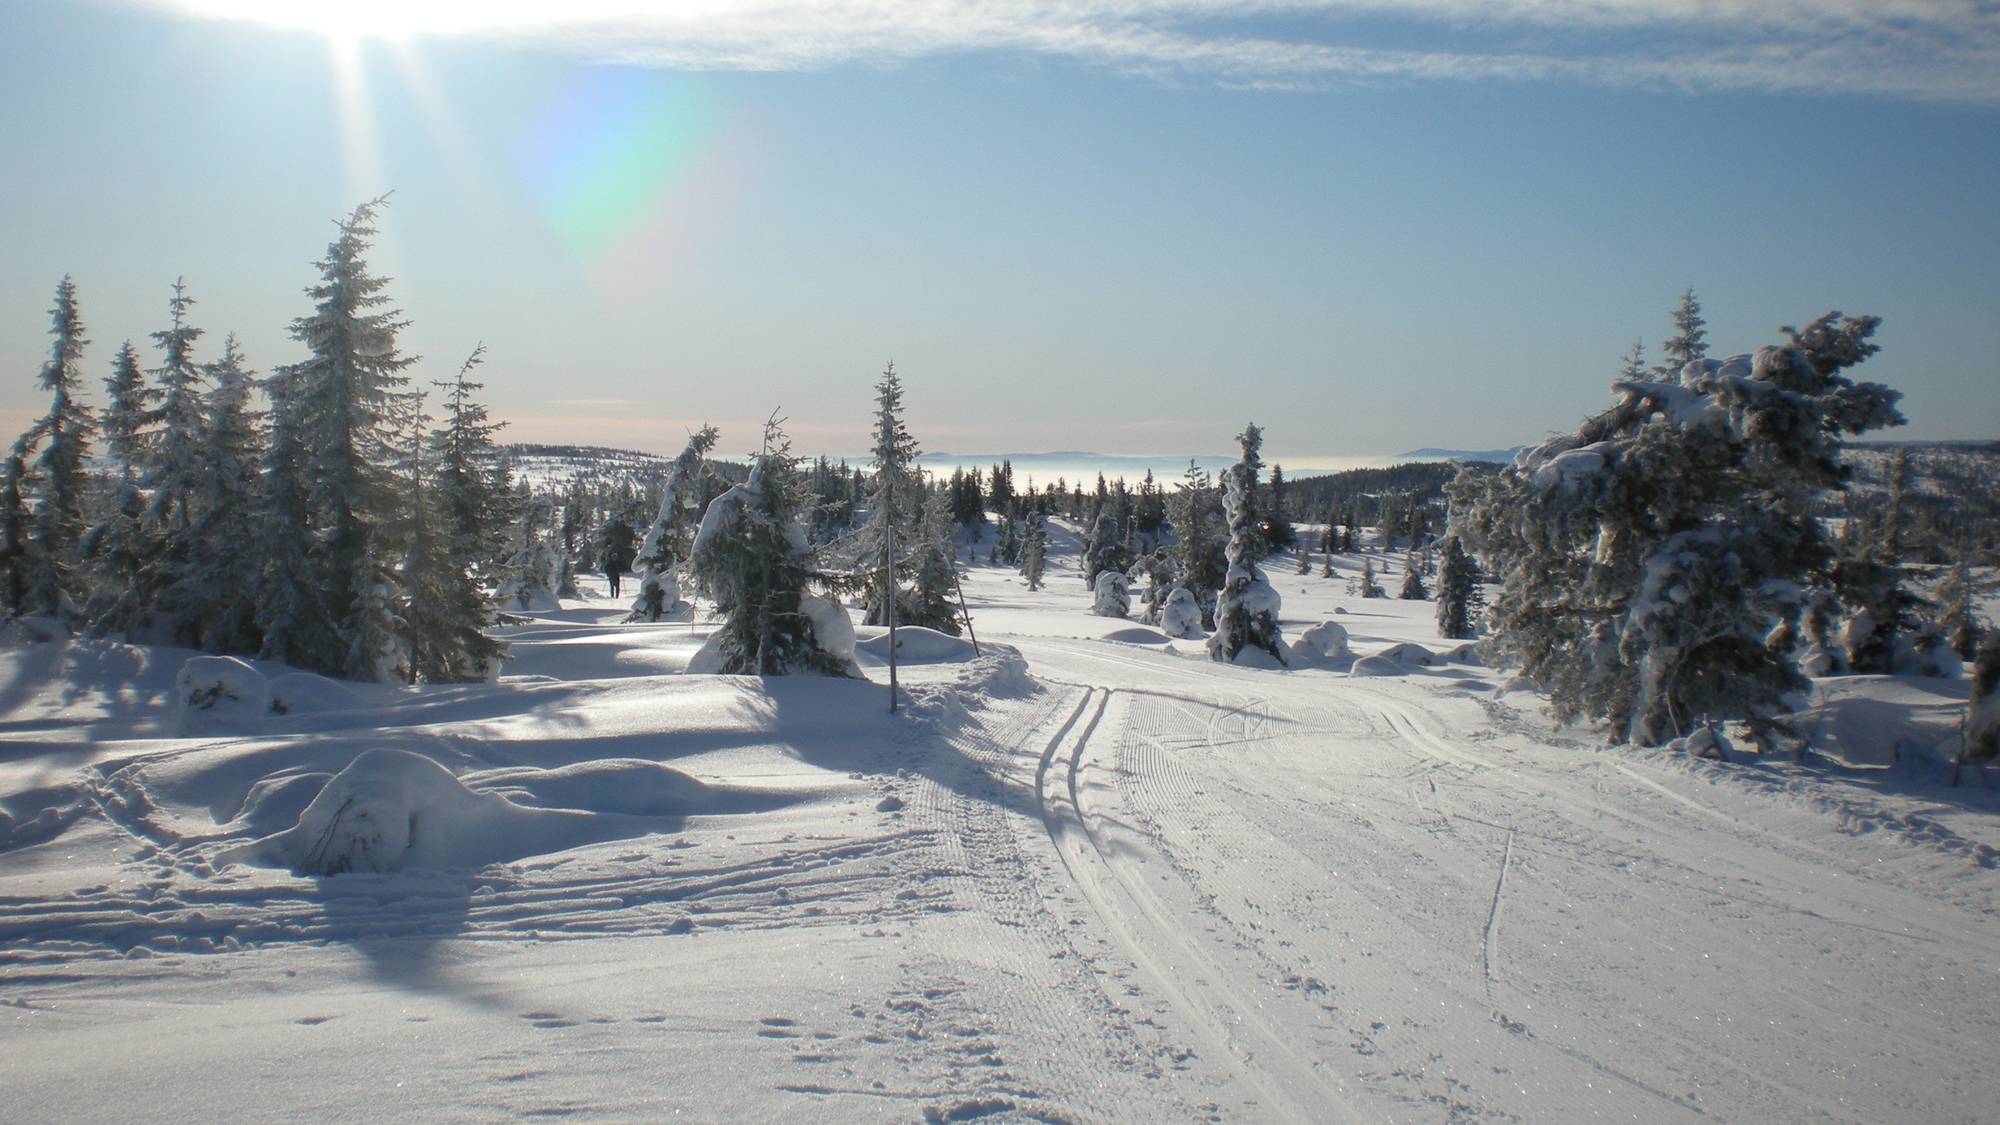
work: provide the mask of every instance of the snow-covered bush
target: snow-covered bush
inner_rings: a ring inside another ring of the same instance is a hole
[[[560,609],[556,590],[561,578],[562,561],[558,553],[548,545],[537,543],[526,546],[508,562],[509,577],[502,583],[496,596],[501,605],[509,611],[528,612],[546,612]]]
[[[1159,625],[1168,636],[1179,638],[1199,637],[1201,630],[1201,609],[1194,595],[1183,586],[1177,586],[1167,594],[1161,608]]]
[[[1128,616],[1130,607],[1129,580],[1122,571],[1107,569],[1098,574],[1094,584],[1094,599],[1092,612],[1099,616],[1124,618]]]
[[[222,656],[198,656],[185,661],[176,675],[175,694],[179,731],[184,736],[218,733],[243,733],[261,729],[265,718],[272,710],[271,684],[260,671],[238,658]]]
[[[1744,718],[1761,740],[1773,735],[1790,696],[1804,686],[1789,643],[1765,644],[1794,635],[1810,581],[1828,567],[1831,552],[1810,504],[1815,493],[1842,487],[1847,477],[1838,460],[1841,436],[1899,423],[1895,392],[1876,384],[1857,384],[1839,373],[1877,350],[1865,340],[1879,322],[1834,313],[1790,334],[1789,345],[1685,366],[1676,382],[1626,380],[1613,385],[1620,402],[1568,434],[1521,453],[1508,471],[1451,485],[1452,529],[1502,571],[1502,594],[1488,613],[1495,651],[1547,690],[1558,718],[1598,718],[1615,738],[1662,746],[1707,719]]]

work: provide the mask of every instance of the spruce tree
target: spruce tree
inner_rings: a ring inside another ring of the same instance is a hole
[[[162,614],[175,622],[178,640],[214,652],[256,652],[259,642],[254,599],[259,561],[246,547],[256,532],[258,476],[264,447],[258,417],[251,404],[254,379],[246,369],[234,334],[226,338],[222,357],[206,368],[211,387],[199,412],[203,425],[196,461],[205,469],[190,497],[191,523],[168,537],[164,555],[182,562],[159,593]]]
[[[693,530],[691,523],[697,512],[697,493],[704,459],[720,437],[717,428],[706,425],[691,435],[685,447],[670,466],[663,486],[658,511],[640,546],[633,568],[639,579],[639,594],[626,621],[658,621],[660,617],[674,609],[679,600],[679,588],[672,575],[686,560]]]
[[[145,382],[136,350],[129,340],[122,344],[114,360],[113,371],[104,384],[107,403],[101,420],[106,447],[124,480],[137,480],[148,465],[148,420],[160,393]]]
[[[1177,539],[1172,558],[1181,584],[1201,607],[1204,627],[1213,629],[1215,596],[1226,578],[1228,562],[1215,525],[1215,495],[1208,473],[1191,459],[1186,473],[1168,502],[1169,518]]]
[[[1447,536],[1444,549],[1444,559],[1439,573],[1436,618],[1440,636],[1449,639],[1468,639],[1476,636],[1475,623],[1482,599],[1477,565],[1465,551],[1458,536]],[[1466,479],[1466,474],[1461,473],[1460,479]]]
[[[28,457],[33,449],[25,432],[16,441],[4,461],[0,461],[0,598],[4,598],[4,606],[11,615],[20,615],[26,607],[29,581],[34,564],[31,539],[32,514],[28,502]]]
[[[1045,518],[1039,508],[1029,510],[1027,517],[1027,529],[1022,549],[1021,571],[1031,592],[1041,588],[1044,570],[1046,542]]]
[[[404,370],[416,360],[398,353],[395,336],[406,324],[397,311],[385,310],[387,280],[371,274],[365,259],[384,197],[363,204],[337,225],[337,234],[320,263],[321,281],[309,289],[315,311],[293,322],[291,334],[309,349],[311,357],[288,368],[274,420],[274,448],[280,426],[288,432],[288,456],[300,456],[308,543],[302,568],[284,581],[311,592],[285,591],[274,604],[292,616],[281,644],[284,658],[303,667],[348,678],[382,680],[396,678],[401,667],[400,638],[404,626],[396,616],[396,569],[401,553],[393,530],[402,519],[401,483],[394,472],[399,436],[414,412]]]
[[[1557,717],[1599,719],[1614,738],[1659,746],[1712,719],[1741,718],[1767,743],[1777,736],[1788,696],[1806,685],[1787,643],[1766,646],[1767,637],[1790,637],[1800,620],[1806,591],[1831,558],[1812,498],[1846,484],[1838,453],[1842,436],[1900,423],[1894,391],[1841,374],[1877,350],[1868,340],[1879,320],[1829,313],[1801,330],[1785,329],[1789,344],[1726,360],[1692,363],[1682,384],[1618,383],[1619,403],[1567,435],[1547,441],[1498,474],[1453,482],[1451,526],[1502,572],[1502,594],[1489,612],[1494,650],[1548,690]]]
[[[404,463],[407,486],[406,521],[402,529],[404,544],[398,579],[404,598],[399,612],[405,630],[401,646],[407,657],[403,669],[407,682],[475,682],[492,678],[506,654],[506,645],[485,633],[499,621],[470,560],[459,557],[449,535],[444,493],[433,485],[439,448],[449,442],[425,441],[423,416],[413,420]]]
[[[902,388],[892,360],[875,387],[877,405],[872,460],[875,470],[870,519],[856,540],[864,588],[865,624],[885,624],[883,596],[886,590],[900,589],[902,578],[910,573],[909,547],[915,544],[920,483],[914,466],[920,449],[903,422]],[[886,558],[886,544],[892,537],[899,545],[899,559]]]
[[[1969,696],[1959,761],[1986,764],[2000,759],[2000,631],[1989,631],[1977,653],[1969,680]]]
[[[1246,647],[1262,648],[1281,664],[1289,663],[1278,621],[1280,598],[1258,567],[1258,552],[1263,549],[1262,527],[1253,498],[1260,459],[1261,431],[1253,422],[1238,437],[1243,457],[1224,474],[1223,497],[1230,534],[1226,555],[1229,568],[1215,610],[1215,631],[1208,642],[1211,659],[1222,662],[1234,662]]]
[[[812,673],[840,676],[853,675],[851,656],[827,630],[844,628],[849,644],[852,632],[838,606],[810,594],[808,586],[819,578],[804,532],[804,484],[777,417],[766,424],[763,448],[753,460],[749,479],[718,496],[705,510],[688,561],[689,568],[715,600],[723,619],[704,650],[704,669],[726,674],[774,675]]]
[[[1685,365],[1703,360],[1706,356],[1705,323],[1701,316],[1701,307],[1690,287],[1684,291],[1672,315],[1673,334],[1661,342],[1663,362],[1659,372],[1665,382],[1681,381]]]
[[[76,565],[78,544],[83,532],[86,471],[93,425],[91,410],[76,397],[82,383],[81,356],[86,340],[72,280],[65,275],[57,287],[51,332],[56,337],[50,359],[42,366],[41,387],[52,395],[49,411],[32,429],[43,450],[36,464],[39,497],[34,513],[32,563],[27,578],[24,611],[73,618],[79,612],[84,590]]]
[[[479,343],[450,382],[434,382],[443,395],[444,421],[429,437],[430,490],[435,506],[436,531],[452,564],[475,576],[483,588],[491,588],[507,548],[507,531],[515,516],[512,494],[504,482],[494,437],[507,423],[490,421],[487,407],[473,397],[484,385],[468,378],[484,360],[485,346]]]
[[[918,541],[913,543],[914,575],[908,598],[899,603],[898,624],[926,627],[955,636],[960,634],[956,600],[956,561],[951,539],[955,516],[947,489],[932,486],[924,495]]]
[[[1422,580],[1419,567],[1413,552],[1406,560],[1405,577],[1401,585],[1398,597],[1402,600],[1427,600],[1430,594]]]

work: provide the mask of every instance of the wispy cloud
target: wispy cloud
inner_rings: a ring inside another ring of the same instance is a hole
[[[377,30],[469,34],[551,46],[601,60],[691,69],[806,70],[851,64],[894,64],[961,53],[1013,53],[1071,60],[1164,80],[1250,87],[1315,89],[1360,83],[1509,80],[1706,91],[1747,90],[1860,94],[1930,102],[2000,105],[2000,5],[1991,0],[1260,0],[988,0],[960,3],[939,0],[574,0],[559,6],[528,0],[492,0],[484,5],[356,0],[345,6],[218,0],[152,0],[196,14],[326,26],[329,9]],[[320,12],[312,21],[286,18],[296,8]]]

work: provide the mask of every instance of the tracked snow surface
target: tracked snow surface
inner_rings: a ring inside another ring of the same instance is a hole
[[[902,709],[889,715],[881,631],[857,629],[862,680],[685,675],[711,627],[701,619],[631,625],[600,585],[507,631],[517,656],[499,683],[410,689],[332,683],[267,665],[193,664],[194,653],[83,640],[0,644],[0,1120],[664,1120],[1973,1122],[2000,1107],[1999,795],[1984,774],[1945,787],[1934,750],[1957,720],[1965,681],[1854,677],[1822,681],[1808,722],[1834,757],[1775,763],[1601,747],[1587,732],[1551,728],[1533,691],[1436,640],[1429,604],[1345,596],[1362,556],[1338,555],[1332,577],[1273,574],[1288,634],[1315,641],[1290,671],[1215,664],[1202,640],[1092,613],[1068,528],[1053,528],[1046,589],[1032,594],[1010,569],[971,563],[966,584],[979,642],[905,633]]]

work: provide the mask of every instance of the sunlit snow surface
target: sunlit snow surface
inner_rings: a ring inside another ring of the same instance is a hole
[[[603,590],[509,630],[518,656],[502,683],[416,689],[351,685],[254,665],[281,711],[181,709],[189,690],[258,700],[257,682],[232,666],[183,666],[192,653],[92,642],[0,644],[0,1120],[579,1119],[846,1120],[1974,1121],[1990,1117],[2000,1084],[1982,1046],[2000,1041],[1999,801],[1983,776],[1947,789],[1931,756],[1957,719],[1964,681],[1824,680],[1810,723],[1838,762],[1719,763],[1600,746],[1586,731],[1551,729],[1534,694],[1434,636],[1431,603],[1347,597],[1360,556],[1338,556],[1333,578],[1267,562],[1287,633],[1312,647],[1291,671],[1216,666],[1194,637],[1091,614],[1070,527],[1053,526],[1047,588],[1032,595],[1008,568],[972,565],[965,583],[978,640],[904,631],[899,713],[887,713],[885,636],[857,629],[864,680],[684,676],[706,624],[627,625]],[[1376,555],[1377,572],[1400,577],[1401,555]]]

